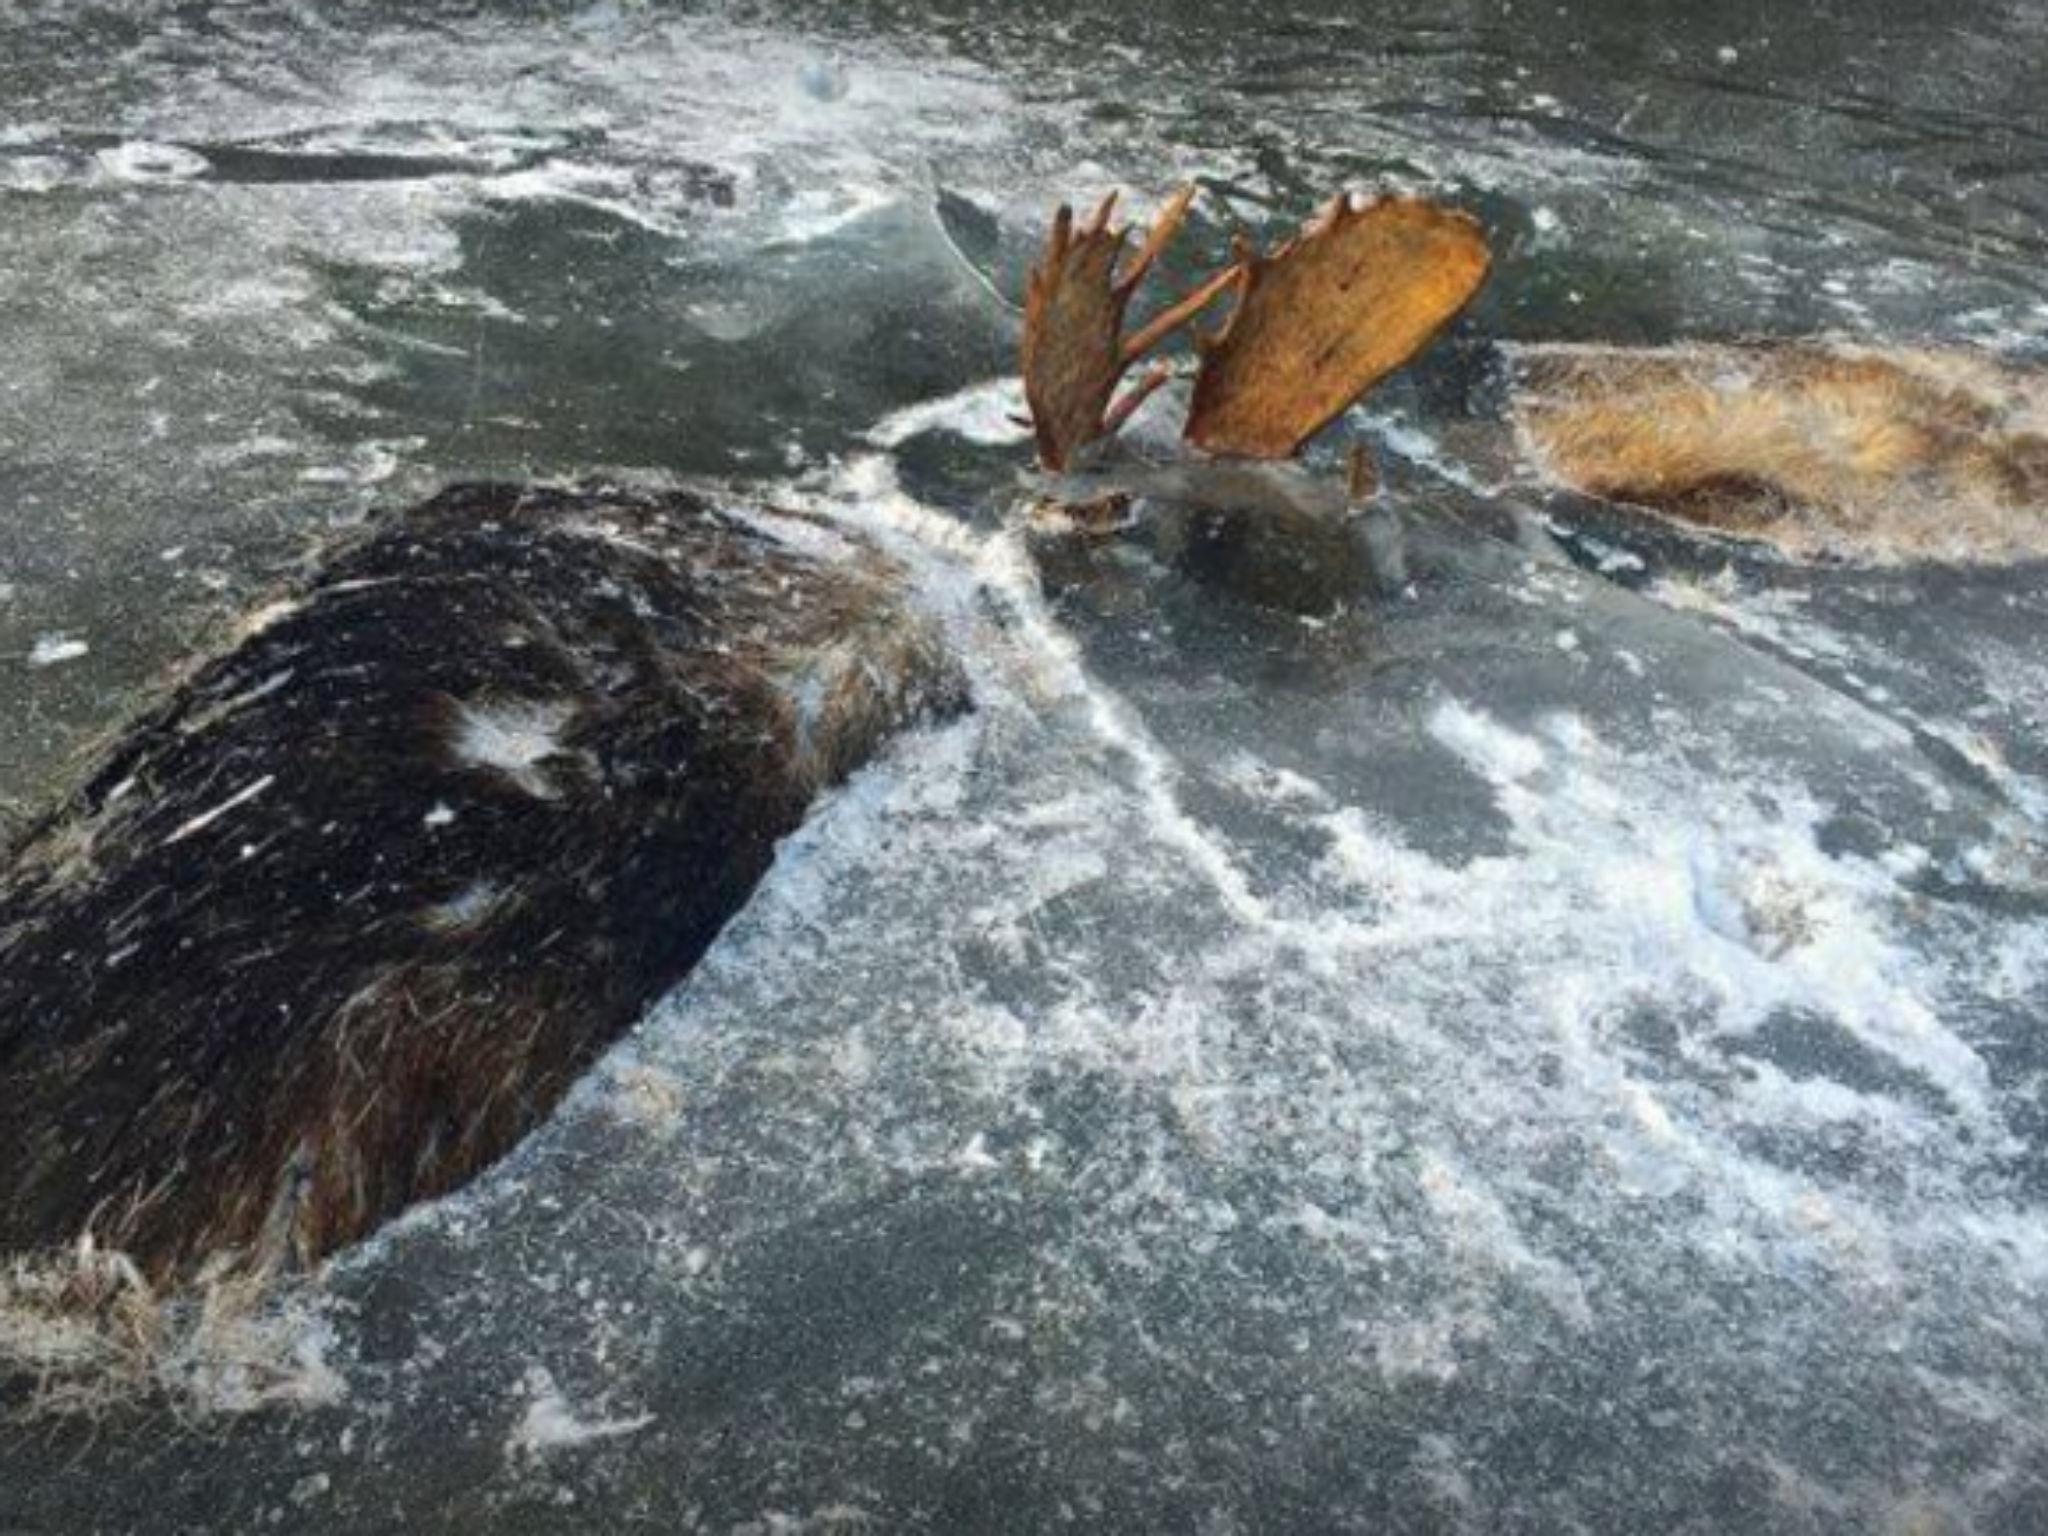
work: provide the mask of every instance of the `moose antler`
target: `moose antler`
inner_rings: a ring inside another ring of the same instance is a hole
[[[1480,225],[1466,214],[1414,199],[1385,199],[1361,204],[1340,193],[1295,238],[1264,257],[1240,239],[1233,275],[1237,300],[1220,333],[1197,339],[1202,356],[1184,436],[1207,451],[1263,458],[1287,458],[1375,384],[1419,352],[1476,294],[1491,262]]]
[[[1081,448],[1116,431],[1148,396],[1172,376],[1166,364],[1156,364],[1120,398],[1112,399],[1125,373],[1158,344],[1189,321],[1239,277],[1236,266],[1221,271],[1127,338],[1122,334],[1127,308],[1140,283],[1183,224],[1197,189],[1188,184],[1161,211],[1142,246],[1120,274],[1116,268],[1130,231],[1108,227],[1117,197],[1112,191],[1085,222],[1076,227],[1070,206],[1062,205],[1056,214],[1040,263],[1032,268],[1027,286],[1022,344],[1022,372],[1040,464],[1051,471],[1065,470]]]

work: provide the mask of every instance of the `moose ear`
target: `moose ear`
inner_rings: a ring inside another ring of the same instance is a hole
[[[1386,199],[1360,206],[1341,196],[1325,207],[1301,234],[1269,256],[1247,258],[1236,305],[1222,332],[1205,343],[1185,432],[1187,440],[1210,452],[1274,459],[1288,457],[1380,380],[1417,354],[1474,297],[1490,266],[1489,248],[1479,224],[1468,215],[1414,199]]]

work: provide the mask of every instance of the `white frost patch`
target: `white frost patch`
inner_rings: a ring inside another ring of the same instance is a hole
[[[335,1406],[347,1397],[347,1381],[327,1360],[336,1343],[332,1327],[308,1304],[286,1298],[237,1315],[201,1319],[188,1348],[165,1361],[164,1378],[204,1412],[240,1414],[275,1408],[306,1409]]]
[[[1959,722],[1940,720],[1909,712],[1908,718],[1923,732],[1944,742],[1994,783],[2023,815],[2040,826],[2048,827],[2048,786],[2016,771],[2009,762],[2005,751],[1993,736]]]
[[[1441,1225],[1447,1246],[1466,1265],[1486,1265],[1520,1273],[1569,1326],[1579,1330],[1592,1326],[1592,1316],[1580,1281],[1566,1265],[1531,1250],[1504,1204],[1471,1175],[1434,1153],[1423,1155],[1416,1186]]]
[[[97,152],[96,160],[101,170],[113,179],[132,182],[184,181],[205,175],[211,166],[204,156],[180,146],[144,140],[134,140]]]
[[[1675,609],[1710,616],[1799,660],[1846,666],[1857,661],[1857,653],[1839,632],[1806,616],[1807,594],[1793,589],[1744,590],[1729,566],[1706,582],[1683,577],[1660,576],[1647,587],[1650,596]]]
[[[1538,789],[1527,782],[1545,762],[1546,746],[1455,700],[1432,713],[1428,728],[1500,788],[1500,804],[1532,862],[1499,890],[1501,910],[1480,893],[1493,882],[1471,867],[1459,885],[1463,919],[1496,923],[1503,936],[1548,907],[1553,925],[1579,924],[1592,966],[1550,994],[1572,1033],[1612,1004],[1594,1001],[1602,990],[1701,991],[1719,1002],[1724,1027],[1734,1032],[1783,1008],[1830,1017],[1873,1051],[1890,1058],[1936,1087],[1958,1112],[1996,1139],[1988,1073],[1978,1054],[1942,1021],[1940,982],[1893,933],[1901,896],[1892,872],[1879,863],[1827,854],[1818,839],[1827,811],[1794,790],[1661,786],[1658,774],[1600,741],[1581,723],[1547,731],[1551,770]]]
[[[560,733],[577,711],[566,701],[512,700],[459,701],[451,749],[460,764],[497,771],[535,798],[554,798],[559,792],[543,767],[547,759],[561,751]]]
[[[651,559],[666,559],[667,555],[661,548],[642,539],[635,538],[616,522],[604,517],[577,517],[560,524],[561,531],[572,536],[589,539]]]
[[[1030,428],[1018,422],[1027,409],[1018,381],[1006,377],[973,385],[947,396],[906,407],[887,416],[867,433],[869,441],[879,448],[895,448],[925,432],[944,431],[974,443],[993,446],[1019,443],[1030,439]]]
[[[1249,752],[1240,750],[1227,760],[1219,777],[1238,791],[1273,804],[1293,804],[1326,807],[1331,803],[1327,792],[1312,780],[1293,770],[1264,763]]]
[[[365,487],[383,484],[399,470],[403,454],[422,446],[424,439],[409,438],[386,441],[366,441],[352,446],[347,463],[309,466],[299,472],[298,479],[304,483],[343,486]]]
[[[1469,766],[1493,782],[1506,783],[1526,779],[1540,772],[1545,765],[1544,748],[1532,738],[1518,733],[1452,699],[1440,704],[1430,715],[1425,725],[1431,736],[1458,755]]]
[[[457,932],[476,927],[496,909],[505,897],[505,890],[493,881],[472,881],[455,895],[426,909],[423,919],[429,927],[441,932]]]
[[[745,498],[719,502],[719,511],[734,522],[764,535],[793,551],[823,562],[842,562],[859,558],[862,547],[827,525],[799,517],[784,516],[749,503]]]
[[[604,1113],[616,1120],[659,1134],[674,1131],[682,1115],[685,1097],[684,1085],[668,1070],[633,1059],[630,1042],[607,1059],[600,1074],[595,1076],[593,1090]]]
[[[1482,497],[1498,495],[1503,487],[1484,477],[1475,466],[1452,456],[1434,434],[1404,414],[1383,414],[1361,406],[1353,408],[1345,418],[1379,445],[1383,451],[1420,468],[1445,481]]]
[[[49,155],[18,155],[0,159],[0,192],[43,193],[55,190],[75,180],[70,163],[61,157]]]
[[[639,1432],[654,1422],[653,1414],[644,1413],[627,1418],[582,1417],[542,1366],[529,1367],[522,1383],[529,1400],[525,1411],[506,1441],[506,1455],[513,1460],[534,1460],[563,1449],[570,1449]]]
[[[263,605],[239,619],[232,628],[233,637],[239,642],[250,639],[297,613],[303,605],[296,599],[282,598]]]
[[[40,668],[75,660],[88,654],[90,645],[84,640],[53,633],[37,637],[27,657],[28,665]]]

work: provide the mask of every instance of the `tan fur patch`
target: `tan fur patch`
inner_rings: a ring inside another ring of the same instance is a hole
[[[2048,556],[2048,378],[1960,350],[1874,350],[1818,343],[1670,348],[1538,347],[1517,349],[1514,412],[1526,451],[1548,477],[1583,494],[1646,508],[1714,530],[1771,542],[1790,555],[1884,562],[1930,558],[1964,563]]]

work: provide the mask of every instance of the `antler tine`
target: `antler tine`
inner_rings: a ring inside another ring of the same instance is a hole
[[[1122,297],[1132,294],[1182,226],[1199,189],[1195,182],[1182,186],[1160,211],[1144,243],[1114,285]]]
[[[1347,500],[1354,506],[1362,506],[1371,501],[1377,492],[1379,483],[1378,469],[1371,449],[1363,440],[1354,440],[1349,447],[1346,469],[1346,486]]]
[[[1221,294],[1236,283],[1248,270],[1239,264],[1234,264],[1213,275],[1187,296],[1156,316],[1140,330],[1124,342],[1121,355],[1126,365],[1138,359],[1174,332],[1188,323]]]
[[[1118,431],[1148,398],[1171,379],[1173,371],[1169,364],[1159,362],[1152,365],[1145,375],[1110,406],[1104,415],[1102,436],[1106,438]]]
[[[1118,199],[1119,193],[1117,189],[1112,189],[1103,198],[1090,218],[1082,227],[1083,236],[1099,235],[1105,231]]]
[[[1194,338],[1198,353],[1205,355],[1224,343],[1236,323],[1240,312],[1254,284],[1261,258],[1253,241],[1242,231],[1232,236],[1233,265],[1218,275],[1230,279],[1230,286],[1234,289],[1232,309],[1215,331],[1205,334],[1198,331]]]
[[[1046,240],[1045,255],[1048,266],[1055,265],[1064,254],[1071,242],[1074,219],[1071,205],[1063,202],[1058,206]]]

